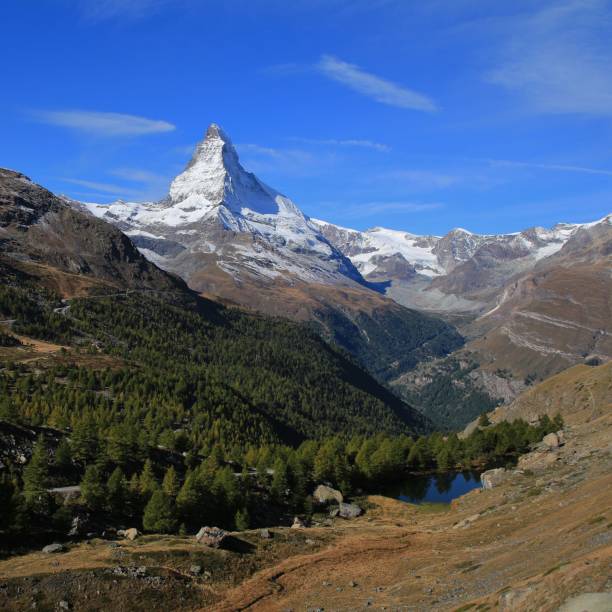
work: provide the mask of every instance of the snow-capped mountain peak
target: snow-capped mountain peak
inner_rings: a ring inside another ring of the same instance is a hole
[[[245,273],[268,278],[296,278],[312,282],[335,283],[364,282],[359,273],[345,256],[331,244],[290,199],[268,186],[241,166],[237,152],[228,135],[214,122],[208,128],[204,138],[197,146],[185,170],[172,181],[168,196],[158,203],[130,203],[118,202],[108,205],[84,204],[91,213],[117,225],[131,236],[144,253],[163,268],[180,273],[183,263],[190,253],[200,258],[206,253],[213,254],[220,268],[236,278]]]

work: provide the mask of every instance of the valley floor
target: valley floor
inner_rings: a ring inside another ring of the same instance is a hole
[[[553,611],[579,594],[612,592],[612,416],[609,411],[596,419],[569,427],[565,446],[534,459],[523,473],[512,472],[504,482],[491,490],[476,490],[456,500],[450,507],[415,506],[377,496],[367,498],[371,506],[366,515],[351,521],[335,519],[331,526],[305,529],[275,528],[271,539],[262,539],[257,531],[235,533],[226,550],[203,549],[192,538],[145,536],[131,542],[110,543],[99,539],[72,546],[67,552],[49,556],[39,552],[0,560],[0,608],[4,610],[30,609],[35,601],[39,610],[56,609],[61,600],[76,610],[296,610],[513,610]],[[195,563],[202,569],[196,577],[189,571]],[[611,602],[589,610],[612,609]]]

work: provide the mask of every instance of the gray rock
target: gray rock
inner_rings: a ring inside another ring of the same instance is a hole
[[[68,533],[68,537],[74,537],[79,535],[83,530],[84,525],[84,521],[80,516],[75,516],[72,520],[71,527]]]
[[[362,508],[355,504],[345,503],[344,502],[339,504],[339,516],[349,519],[359,517],[362,513]]]
[[[501,484],[507,475],[505,468],[496,468],[483,472],[481,475],[481,481],[483,489],[491,489]]]
[[[306,526],[303,520],[296,516],[295,515],[293,523],[291,526],[292,530],[293,529],[305,528]]]
[[[135,540],[138,536],[139,534],[138,530],[135,528],[129,528],[124,531],[123,536],[127,539],[131,541]]]
[[[316,502],[320,504],[326,504],[331,502],[342,503],[344,500],[342,493],[338,490],[332,488],[326,485],[321,484],[314,490],[313,497]]]
[[[259,531],[259,535],[261,539],[271,539],[272,535],[268,528],[264,528]]]
[[[62,552],[65,551],[65,547],[63,544],[57,543],[53,543],[43,547],[42,552],[47,554],[56,553]]]
[[[612,608],[612,592],[600,592],[598,593],[586,593],[570,598],[560,607],[558,612],[582,612],[586,610],[589,612],[609,612]]]
[[[227,532],[217,527],[211,527],[205,526],[199,530],[195,537],[198,543],[214,548],[219,548],[223,541],[227,536]]]
[[[512,612],[519,609],[523,609],[528,604],[533,592],[533,588],[528,586],[526,587],[509,590],[501,594],[499,601],[499,608],[500,612]]]

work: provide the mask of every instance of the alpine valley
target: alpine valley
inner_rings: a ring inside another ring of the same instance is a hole
[[[361,232],[307,217],[292,200],[272,189],[242,167],[230,139],[217,124],[211,124],[184,171],[173,180],[167,197],[158,202],[97,204],[67,201],[71,206],[115,225],[126,234],[149,261],[184,280],[193,291],[227,304],[310,324],[326,339],[346,350],[381,382],[389,385],[443,430],[462,426],[485,410],[512,400],[528,385],[585,360],[606,360],[612,356],[612,216],[584,225],[560,223],[549,229],[533,227],[514,234],[480,235],[458,228],[443,236],[422,236],[378,227]]]
[[[555,610],[566,601],[609,603],[610,501],[612,217],[588,224],[535,228],[513,235],[481,236],[457,229],[444,236],[421,236],[378,228],[361,233],[307,217],[294,203],[243,169],[231,141],[217,125],[211,125],[184,172],[173,180],[168,196],[159,202],[95,204],[57,196],[19,172],[0,168],[0,608],[4,610],[243,610],[330,609]],[[453,503],[428,503],[448,493]]]

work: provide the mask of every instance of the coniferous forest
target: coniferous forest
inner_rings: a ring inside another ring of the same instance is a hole
[[[245,314],[193,296],[137,291],[75,299],[65,303],[52,294],[26,284],[5,286],[0,293],[0,313],[17,334],[65,345],[57,359],[44,363],[5,359],[0,372],[0,422],[5,440],[27,430],[33,444],[24,464],[9,461],[0,483],[3,535],[66,533],[77,519],[103,530],[109,526],[135,526],[149,532],[190,533],[207,523],[238,530],[312,512],[312,489],[321,482],[328,483],[349,495],[423,471],[448,471],[509,462],[562,423],[544,418],[536,427],[519,421],[492,426],[484,421],[468,438],[431,432],[428,422],[360,369],[346,354],[322,341],[315,333],[302,325]],[[80,497],[66,502],[56,488],[80,485]],[[8,332],[2,336],[3,346],[17,346],[20,340]]]

